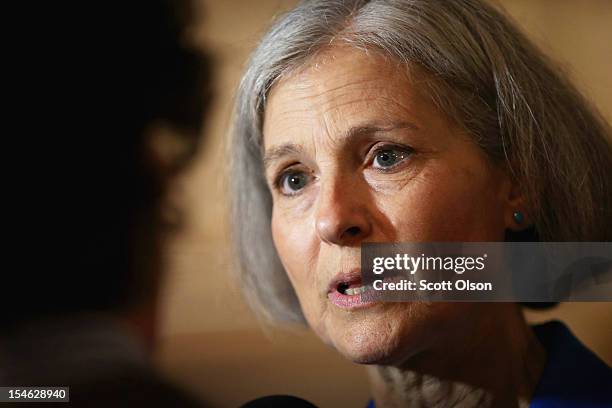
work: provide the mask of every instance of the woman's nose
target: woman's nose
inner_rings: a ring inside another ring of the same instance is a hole
[[[317,233],[322,241],[331,244],[346,246],[358,245],[371,234],[372,228],[368,208],[367,192],[362,192],[360,186],[353,183],[348,183],[341,180],[333,180],[324,185],[319,192],[318,203],[315,220]]]

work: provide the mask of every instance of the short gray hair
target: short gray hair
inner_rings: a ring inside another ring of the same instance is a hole
[[[493,161],[506,167],[527,196],[527,212],[535,225],[529,234],[509,239],[555,241],[606,241],[612,239],[612,146],[609,126],[569,82],[501,12],[479,0],[309,0],[303,2],[274,23],[252,55],[238,91],[230,146],[233,159],[231,167],[232,235],[245,294],[255,310],[265,317],[278,321],[304,321],[298,301],[273,245],[271,230],[272,198],[265,179],[262,158],[262,126],[267,94],[279,79],[327,47],[343,43],[362,49],[375,50],[406,64],[423,70],[429,78],[429,94],[442,110],[466,130]]]

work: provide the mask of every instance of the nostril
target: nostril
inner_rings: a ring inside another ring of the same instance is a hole
[[[350,236],[356,236],[360,234],[361,230],[359,227],[355,226],[351,227],[346,230],[346,234]]]

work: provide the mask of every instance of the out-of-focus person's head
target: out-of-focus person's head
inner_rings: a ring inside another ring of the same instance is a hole
[[[38,169],[35,185],[30,188],[37,193],[34,227],[25,232],[25,238],[20,245],[27,257],[20,259],[20,271],[16,276],[18,284],[3,288],[10,310],[3,310],[3,324],[81,312],[124,311],[152,301],[158,285],[161,262],[160,240],[168,224],[162,215],[162,205],[168,184],[194,153],[198,144],[203,113],[208,102],[209,66],[204,55],[189,44],[184,33],[189,3],[161,0],[128,2],[114,1],[80,4],[68,13],[51,20],[58,32],[62,32],[61,41],[53,42],[55,57],[48,59],[41,73],[46,82],[55,84],[53,98],[41,97],[43,101],[53,99],[53,104],[32,103],[31,116],[34,121],[52,111],[52,119],[44,126],[45,136],[39,145],[33,137],[31,150],[45,159],[40,163],[33,163]]]
[[[339,1],[304,1],[276,22],[253,53],[239,88],[231,146],[234,236],[246,295],[263,315],[279,321],[306,321],[319,337],[353,361],[398,366],[423,350],[459,347],[486,327],[501,327],[500,331],[514,331],[516,326],[502,323],[519,315],[515,304],[433,303],[389,303],[353,307],[349,297],[359,296],[361,285],[337,280],[359,270],[361,242],[522,241],[604,241],[612,239],[612,152],[609,127],[558,70],[498,10],[478,0],[444,1]]]

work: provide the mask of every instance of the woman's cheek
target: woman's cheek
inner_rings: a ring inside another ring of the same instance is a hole
[[[295,217],[292,211],[288,214],[283,211],[278,211],[274,209],[272,220],[272,233],[277,251],[299,300],[304,315],[310,326],[323,340],[327,341],[327,333],[323,326],[321,299],[319,295],[316,274],[319,250],[313,219],[307,214],[303,214],[299,217]]]
[[[296,263],[292,258],[298,254],[298,251],[293,251],[291,246],[296,244],[295,243],[289,244],[288,237],[291,233],[292,226],[288,224],[285,216],[284,218],[282,212],[275,209],[273,212],[271,228],[274,244],[280,259],[285,269],[291,278],[293,267]]]
[[[310,186],[299,195],[292,197],[277,196],[274,200],[272,218],[272,231],[275,244],[281,258],[308,257],[310,252],[314,252],[312,248],[316,245],[316,239],[312,215],[316,199],[317,189],[315,186]],[[288,266],[294,266],[295,260]],[[304,265],[304,263],[299,263],[296,265]]]
[[[455,177],[444,177],[420,178],[403,189],[392,202],[386,204],[387,211],[395,226],[399,241],[447,241],[496,240],[503,235],[503,225],[498,221],[502,219],[500,213],[500,205],[484,183],[477,177],[468,178],[460,177],[455,172]]]
[[[312,234],[308,232],[307,217],[294,217],[291,210],[289,214],[283,209],[277,210],[276,207],[273,211],[272,222],[272,233],[275,246],[280,259],[295,289],[299,296],[308,277],[308,267],[311,263],[310,261],[312,249],[311,248]]]

